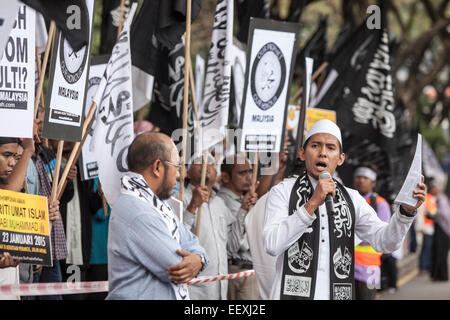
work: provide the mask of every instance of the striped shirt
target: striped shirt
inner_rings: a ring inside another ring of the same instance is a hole
[[[47,197],[50,200],[52,185],[52,177],[55,166],[55,155],[51,150],[40,145],[36,145],[36,151],[33,160],[35,164],[39,180],[39,195]],[[52,227],[50,236],[51,240],[52,256],[52,260],[61,260],[67,257],[66,239],[61,215],[59,215],[59,219],[55,221]]]

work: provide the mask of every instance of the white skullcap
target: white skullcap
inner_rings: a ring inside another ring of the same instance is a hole
[[[189,171],[190,169],[192,164],[202,164],[202,156],[204,155],[196,153],[198,154],[191,155],[193,156],[188,160],[187,165],[187,170]],[[207,159],[208,164],[215,164],[215,158],[210,154],[212,153],[208,153],[208,161]]]
[[[340,144],[342,150],[343,148],[341,134],[341,132],[339,128],[335,123],[330,120],[326,119],[322,119],[313,124],[310,129],[306,137],[305,142],[309,139],[312,135],[322,133],[327,133],[332,135],[336,137]]]

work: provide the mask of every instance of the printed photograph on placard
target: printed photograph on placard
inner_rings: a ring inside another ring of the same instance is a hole
[[[249,37],[247,51],[247,69],[245,75],[244,93],[242,99],[241,118],[240,125],[242,132],[239,148],[241,152],[279,152],[283,144],[290,84],[297,45],[298,33],[300,28],[299,24],[252,18],[250,24]]]

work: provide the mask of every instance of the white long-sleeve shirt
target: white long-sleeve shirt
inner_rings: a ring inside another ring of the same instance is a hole
[[[265,219],[263,237],[264,247],[267,253],[277,257],[276,268],[276,274],[272,288],[270,298],[276,300],[280,299],[281,282],[283,269],[284,255],[285,251],[306,232],[310,232],[310,227],[315,219],[320,218],[320,238],[317,273],[314,300],[330,300],[330,294],[330,253],[328,223],[328,218],[325,204],[319,205],[319,217],[314,213],[310,216],[303,205],[295,214],[288,215],[290,195],[296,179],[286,179],[271,189],[268,195],[265,211]],[[408,230],[414,219],[403,215],[396,211],[390,220],[389,224],[380,220],[373,209],[357,191],[346,187],[355,208],[355,234],[359,239],[369,242],[377,252],[389,253],[399,249]],[[309,177],[314,189],[317,184],[315,178]]]

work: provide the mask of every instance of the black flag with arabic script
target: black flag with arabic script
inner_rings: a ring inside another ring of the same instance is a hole
[[[384,28],[378,29],[368,29],[365,21],[345,43],[330,63],[329,70],[333,69],[337,71],[338,77],[315,107],[337,110],[337,122],[341,129],[347,130],[351,133],[376,142],[386,150],[391,150],[395,147],[396,117],[394,113],[395,106],[394,99],[394,90],[388,34]]]
[[[88,43],[89,37],[89,24],[86,4],[85,0],[20,0],[24,3],[42,14],[47,21],[54,20],[56,25],[61,31],[64,37],[75,51],[79,50]]]
[[[169,61],[169,53],[180,42],[186,26],[186,3],[182,0],[145,0],[131,28],[131,51],[133,70],[133,98],[136,105],[135,110],[141,107],[151,100],[151,91],[148,87],[152,86],[154,81],[155,91],[159,83],[163,82],[168,87],[167,77]],[[192,9],[191,13],[192,21],[198,16],[201,8],[201,0],[194,0],[192,3]]]

